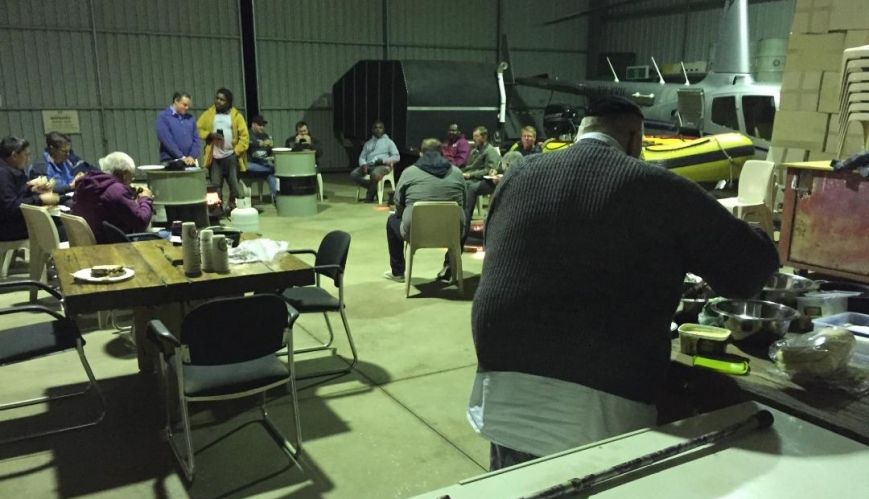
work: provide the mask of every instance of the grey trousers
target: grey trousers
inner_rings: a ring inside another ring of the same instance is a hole
[[[363,172],[363,168],[360,166],[351,171],[350,175],[354,183],[367,189],[367,199],[370,200],[375,199],[377,194],[377,185],[381,178],[391,171],[391,168],[385,165],[381,165],[379,166],[369,167],[367,173]],[[366,174],[370,176],[369,180],[364,178]]]
[[[230,202],[234,202],[240,195],[240,187],[238,181],[238,172],[239,168],[237,156],[234,154],[227,157],[219,159],[213,158],[210,168],[210,183],[218,188],[218,193],[222,195],[224,178],[228,179],[230,194]]]

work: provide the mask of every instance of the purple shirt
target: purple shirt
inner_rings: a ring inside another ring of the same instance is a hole
[[[158,115],[156,122],[156,128],[158,139],[160,143],[160,161],[170,161],[187,156],[198,158],[200,153],[201,143],[193,116],[189,114],[179,115],[170,105]]]
[[[459,134],[454,141],[447,140],[442,146],[442,155],[453,165],[461,167],[465,165],[470,153],[470,145],[463,134]]]

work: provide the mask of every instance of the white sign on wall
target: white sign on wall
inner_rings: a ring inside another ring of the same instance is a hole
[[[80,128],[78,111],[74,110],[43,110],[42,114],[44,130],[46,134],[50,132],[58,132],[66,134],[80,134]]]

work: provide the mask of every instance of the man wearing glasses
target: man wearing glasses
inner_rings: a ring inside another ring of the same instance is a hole
[[[32,180],[42,177],[49,182],[53,182],[53,192],[63,195],[69,193],[74,190],[76,180],[89,171],[96,170],[93,166],[80,159],[72,150],[71,140],[69,136],[58,132],[51,132],[46,135],[46,146],[40,159],[31,166],[28,177]]]

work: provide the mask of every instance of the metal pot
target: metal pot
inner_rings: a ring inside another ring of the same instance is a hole
[[[793,320],[800,316],[795,309],[774,302],[755,300],[723,300],[710,305],[711,309],[721,317],[723,327],[731,330],[733,341],[744,341],[754,343],[769,343],[784,336]]]

